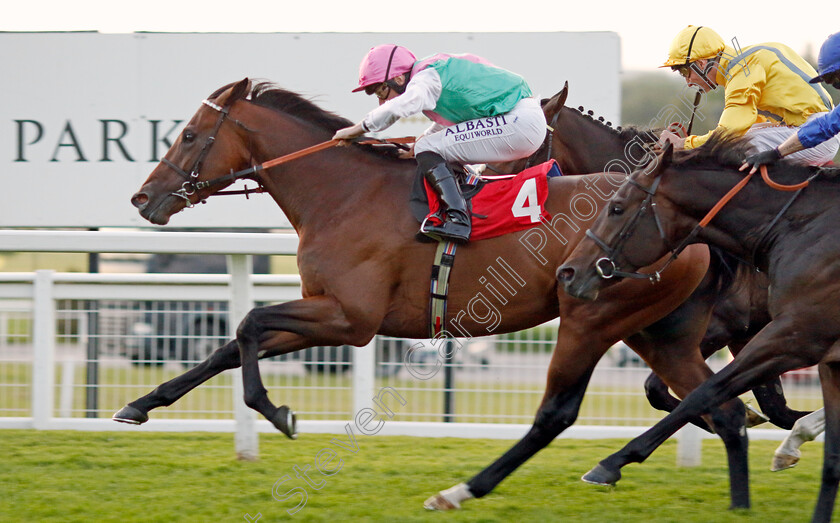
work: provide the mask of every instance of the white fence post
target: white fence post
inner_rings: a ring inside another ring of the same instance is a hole
[[[234,415],[236,427],[235,432],[235,447],[238,458],[244,460],[256,460],[259,455],[259,448],[258,435],[256,431],[256,412],[249,408],[244,402],[244,389],[241,369],[235,369],[232,376]],[[232,334],[254,305],[253,292],[250,281],[252,269],[252,255],[236,254],[227,256],[228,269],[231,275],[231,295],[229,311],[229,315]]]
[[[54,270],[38,270],[35,274],[33,294],[34,302],[32,331],[33,351],[32,380],[32,409],[33,425],[34,429],[47,429],[53,414],[55,383],[55,306],[53,298],[53,284]]]
[[[371,406],[374,395],[375,379],[375,342],[377,338],[375,336],[367,345],[353,349],[353,409],[352,417],[362,410]]]
[[[700,466],[702,461],[702,448],[703,430],[693,424],[689,423],[677,432],[677,466],[691,467]]]

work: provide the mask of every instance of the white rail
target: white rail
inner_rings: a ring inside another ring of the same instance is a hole
[[[44,429],[111,430],[139,430],[102,419],[67,418],[56,414],[53,397],[56,386],[56,299],[105,300],[112,299],[158,300],[176,285],[189,286],[189,299],[229,301],[233,326],[257,302],[276,302],[300,298],[299,276],[250,275],[248,259],[251,254],[293,254],[298,244],[294,234],[123,232],[99,231],[43,231],[1,230],[0,251],[228,254],[230,275],[123,274],[86,274],[39,271],[35,273],[0,273],[0,299],[22,299],[32,300],[33,344],[31,417],[0,417],[0,428],[25,427]],[[244,457],[256,457],[258,450],[256,433],[275,431],[267,421],[255,417],[242,400],[241,384],[234,383],[235,420],[190,420],[160,419],[143,426],[140,430],[177,431],[181,430],[236,431],[236,451]],[[518,438],[528,430],[527,424],[408,422],[388,421],[380,433],[428,436]],[[357,413],[370,408],[376,385],[374,349],[372,344],[353,351],[352,412]],[[645,427],[611,427],[575,426],[563,433],[562,437],[630,437],[641,433]],[[355,420],[303,420],[299,425],[302,432],[344,432],[346,424]],[[696,440],[710,436],[697,431],[685,430],[678,434],[684,439],[687,462],[697,461]],[[750,429],[752,439],[781,439],[786,433],[776,430]],[[67,411],[67,402],[62,397],[59,411]],[[63,368],[63,377],[73,373]],[[126,293],[125,286],[130,286],[130,297]]]

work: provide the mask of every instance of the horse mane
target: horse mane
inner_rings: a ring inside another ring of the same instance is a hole
[[[602,116],[596,117],[593,110],[587,110],[582,106],[575,108],[569,108],[569,109],[578,111],[582,117],[589,119],[595,124],[600,126],[605,130],[617,136],[623,142],[628,143],[639,137],[643,143],[652,143],[657,141],[659,132],[653,129],[642,129],[636,126],[621,126],[613,127],[612,122],[608,121]]]
[[[673,165],[706,170],[719,170],[738,169],[743,163],[745,157],[756,152],[755,148],[746,137],[719,133],[715,133],[708,141],[698,148],[682,152],[677,152],[674,156]],[[816,171],[818,167],[797,164],[782,160],[769,167],[768,171],[776,182],[787,184],[798,183],[805,180]]]
[[[327,110],[322,109],[312,101],[295,92],[280,87],[273,82],[263,81],[253,83],[250,91],[245,96],[251,103],[287,114],[323,129],[332,134],[339,130],[354,125],[352,121]],[[392,146],[376,146],[366,145],[360,147],[365,150],[387,158],[396,158],[397,148]],[[216,90],[209,98],[214,99],[235,84],[231,83]]]

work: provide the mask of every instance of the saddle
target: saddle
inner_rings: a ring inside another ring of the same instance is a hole
[[[524,170],[518,174],[499,177],[482,177],[466,170],[460,165],[450,165],[460,185],[462,193],[471,212],[472,222],[471,241],[485,239],[528,228],[550,217],[543,207],[548,193],[547,178],[562,175],[555,161],[551,160]],[[426,220],[434,220],[440,224],[440,206],[435,193],[427,185],[423,176],[418,174],[415,178],[410,196],[409,205],[414,216],[421,224]],[[518,208],[522,212],[512,212]]]

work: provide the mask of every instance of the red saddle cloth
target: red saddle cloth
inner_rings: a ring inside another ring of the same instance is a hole
[[[548,192],[547,178],[560,173],[555,161],[552,160],[527,169],[508,179],[496,180],[485,184],[472,199],[472,229],[470,241],[474,241],[491,238],[533,227],[545,220],[550,221],[551,217],[544,207]],[[438,226],[441,222],[437,214],[440,208],[438,196],[430,187],[428,182],[424,180],[425,189],[428,197],[430,211],[426,219]]]

